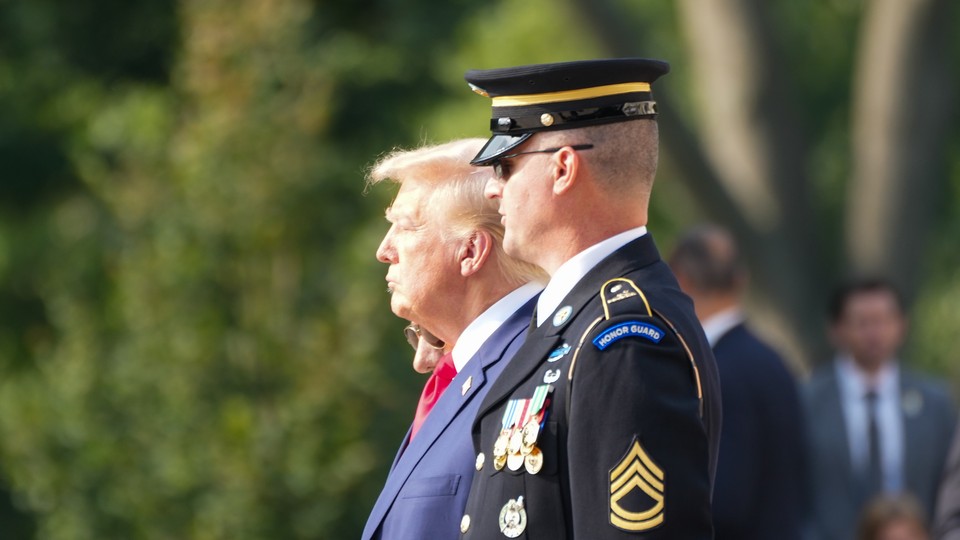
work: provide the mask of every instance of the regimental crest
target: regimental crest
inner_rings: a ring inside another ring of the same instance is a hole
[[[664,493],[665,477],[663,470],[653,461],[640,444],[639,438],[635,435],[627,452],[610,472],[610,489],[609,508],[610,523],[619,529],[630,532],[643,532],[657,527],[664,522],[665,497]]]

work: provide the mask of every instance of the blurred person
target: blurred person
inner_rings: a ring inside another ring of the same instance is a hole
[[[815,539],[842,540],[853,536],[857,517],[865,502],[879,494],[911,493],[917,497],[926,515],[932,515],[938,484],[950,443],[956,418],[954,406],[944,385],[906,370],[897,355],[906,337],[907,321],[900,292],[890,283],[882,279],[863,278],[849,281],[835,292],[830,305],[830,337],[837,351],[834,361],[816,370],[804,389],[809,448],[811,507]]]
[[[643,59],[607,59],[467,72],[466,79],[480,94],[492,98],[492,137],[473,163],[492,167],[498,178],[488,183],[488,196],[499,200],[507,253],[545,268],[551,277],[538,302],[535,320],[526,341],[485,398],[472,431],[477,451],[488,459],[474,479],[461,527],[466,540],[514,538],[549,539],[669,538],[695,540],[712,538],[710,500],[720,425],[720,397],[715,363],[689,298],[682,293],[646,228],[648,204],[657,167],[658,133],[651,83],[668,70],[667,63]]]
[[[796,382],[777,352],[753,334],[745,322],[741,299],[748,280],[734,238],[725,230],[715,226],[703,226],[689,231],[679,239],[668,261],[683,291],[689,295],[715,356],[719,372],[724,425],[721,435],[713,504],[715,536],[716,540],[791,540],[800,538],[804,520],[805,452],[801,406]]]
[[[926,525],[926,517],[918,501],[912,496],[903,494],[898,496],[881,495],[875,498],[865,507],[860,519],[856,540],[930,540]]]
[[[950,449],[946,466],[944,470],[935,508],[933,523],[933,537],[938,540],[960,540],[960,423],[955,430],[955,436]]]
[[[469,166],[469,159],[483,145],[482,139],[468,139],[388,155],[374,166],[368,182],[372,184],[388,180],[401,184],[395,199],[385,213],[390,226],[377,251],[377,260],[390,265],[386,276],[392,312],[412,322],[407,335],[417,350],[413,367],[420,372],[432,371],[424,388],[412,425],[402,442],[383,489],[367,521],[362,539],[441,539],[458,537],[460,520],[474,471],[482,465],[473,452],[469,429],[482,398],[523,341],[542,284],[537,283],[543,270],[508,257],[502,249],[503,230],[496,205],[482,195],[490,170]]]

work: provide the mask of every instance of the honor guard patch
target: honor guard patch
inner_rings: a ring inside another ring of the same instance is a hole
[[[612,326],[602,333],[602,334],[592,340],[593,344],[601,351],[605,349],[615,342],[627,337],[640,337],[648,340],[654,343],[659,343],[663,337],[664,333],[661,329],[651,324],[638,321],[629,321]]]
[[[663,471],[649,456],[640,444],[639,438],[635,435],[627,452],[610,472],[610,483],[609,516],[611,524],[619,529],[630,532],[642,532],[655,528],[663,523],[665,502],[664,489],[665,476]]]

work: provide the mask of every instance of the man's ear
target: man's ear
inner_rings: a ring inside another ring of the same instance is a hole
[[[475,229],[470,235],[463,239],[459,252],[459,259],[461,275],[465,277],[471,276],[479,271],[490,256],[494,248],[494,241],[491,234],[487,231],[479,229]]]
[[[564,147],[552,156],[551,163],[554,175],[553,188],[554,195],[561,195],[568,192],[574,186],[578,179],[580,171],[581,158],[575,151],[568,147]]]

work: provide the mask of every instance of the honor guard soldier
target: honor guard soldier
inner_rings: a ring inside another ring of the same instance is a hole
[[[643,59],[614,59],[538,65],[468,72],[465,78],[476,92],[492,98],[491,138],[471,163],[495,168],[496,179],[488,181],[486,196],[500,200],[500,212],[505,228],[504,247],[508,254],[543,267],[552,276],[538,303],[527,339],[482,402],[472,430],[478,465],[461,525],[462,538],[594,539],[627,538],[696,540],[713,538],[710,502],[720,427],[719,384],[715,362],[689,298],[682,293],[646,229],[647,207],[657,163],[658,133],[651,83],[668,71],[667,63]]]

